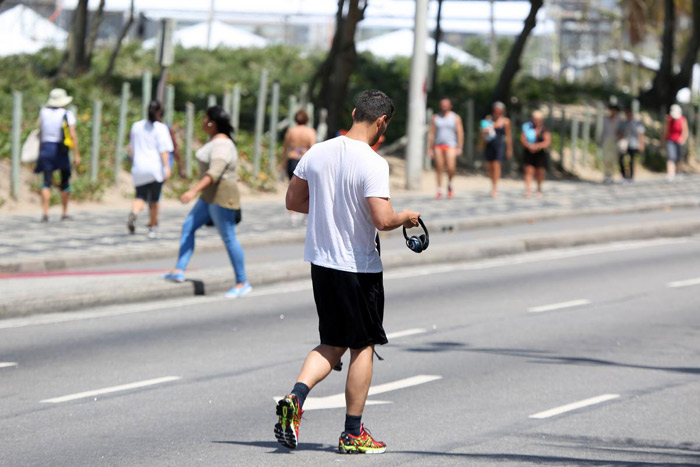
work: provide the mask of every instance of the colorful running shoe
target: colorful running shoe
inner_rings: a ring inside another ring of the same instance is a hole
[[[359,453],[370,454],[380,454],[386,452],[386,443],[374,439],[369,431],[362,424],[361,429],[361,434],[357,437],[347,433],[343,432],[339,439],[338,449],[340,453],[353,454]]]
[[[253,290],[252,286],[247,282],[241,287],[235,286],[228,291],[225,295],[226,298],[237,298],[245,296]]]
[[[286,396],[278,402],[276,409],[276,413],[278,417],[278,421],[275,425],[274,429],[275,437],[281,445],[291,449],[296,449],[298,442],[299,428],[303,412],[301,409],[297,396],[291,394]]]

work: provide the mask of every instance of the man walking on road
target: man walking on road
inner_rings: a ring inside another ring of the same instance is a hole
[[[275,435],[280,444],[291,449],[297,446],[303,404],[310,390],[327,376],[349,348],[351,357],[346,384],[346,411],[345,428],[339,439],[339,451],[343,453],[384,453],[386,444],[373,438],[361,420],[372,377],[374,346],[388,343],[382,324],[384,301],[382,265],[375,239],[378,230],[387,231],[404,226],[408,228],[418,225],[419,212],[405,210],[400,213],[394,211],[389,199],[389,168],[387,162],[371,149],[386,130],[394,111],[393,101],[381,91],[371,90],[360,94],[353,113],[353,125],[347,134],[313,146],[302,158],[295,171],[286,195],[286,205],[289,210],[309,214],[305,247],[305,260],[310,262],[314,294],[319,320],[320,345],[311,351],[307,357],[291,393],[277,403],[278,422],[275,426]]]

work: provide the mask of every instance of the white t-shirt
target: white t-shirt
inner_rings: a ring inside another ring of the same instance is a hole
[[[164,168],[161,155],[164,152],[172,152],[174,149],[170,133],[166,125],[160,122],[151,122],[144,119],[133,124],[130,133],[130,141],[133,152],[133,158],[132,173],[135,187],[154,182],[164,182]]]
[[[64,108],[53,108],[45,107],[40,110],[40,126],[41,142],[59,143],[64,141],[63,120],[65,114],[68,126],[74,126],[76,123],[76,118],[73,112]]]
[[[304,259],[318,266],[349,272],[372,273],[382,272],[382,262],[376,249],[375,238],[377,231],[372,221],[367,197],[390,198],[389,169],[388,163],[365,143],[341,136],[313,146],[301,159],[294,173],[299,178],[308,181],[310,199]]]

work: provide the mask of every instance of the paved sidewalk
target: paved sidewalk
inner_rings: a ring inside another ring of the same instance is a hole
[[[454,200],[437,200],[424,195],[400,195],[392,200],[396,209],[408,208],[420,210],[426,222],[435,229],[449,228],[465,229],[574,216],[700,206],[700,176],[685,176],[672,184],[660,179],[625,185],[605,185],[577,182],[547,182],[545,199],[523,199],[521,189],[504,190],[498,199],[492,199],[482,192],[460,193]],[[0,215],[0,273],[9,273],[59,270],[84,266],[157,258],[172,257],[177,253],[181,225],[190,207],[164,209],[161,215],[161,237],[156,240],[146,239],[145,214],[140,217],[137,235],[128,235],[125,228],[126,215],[125,211],[106,208],[102,211],[74,212],[74,221],[40,224],[36,215]],[[246,247],[302,241],[305,227],[290,227],[288,215],[281,201],[275,202],[251,202],[243,205],[243,221],[236,229],[242,244]],[[215,228],[206,228],[197,233],[197,252],[223,249]]]

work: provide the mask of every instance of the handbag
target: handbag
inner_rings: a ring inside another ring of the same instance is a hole
[[[39,157],[40,145],[40,129],[35,129],[29,134],[24,143],[21,149],[21,163],[33,163],[37,161]]]
[[[64,137],[63,144],[69,149],[67,150],[73,149],[74,145],[74,143],[71,137],[67,117],[67,111],[64,115],[62,124]]]

